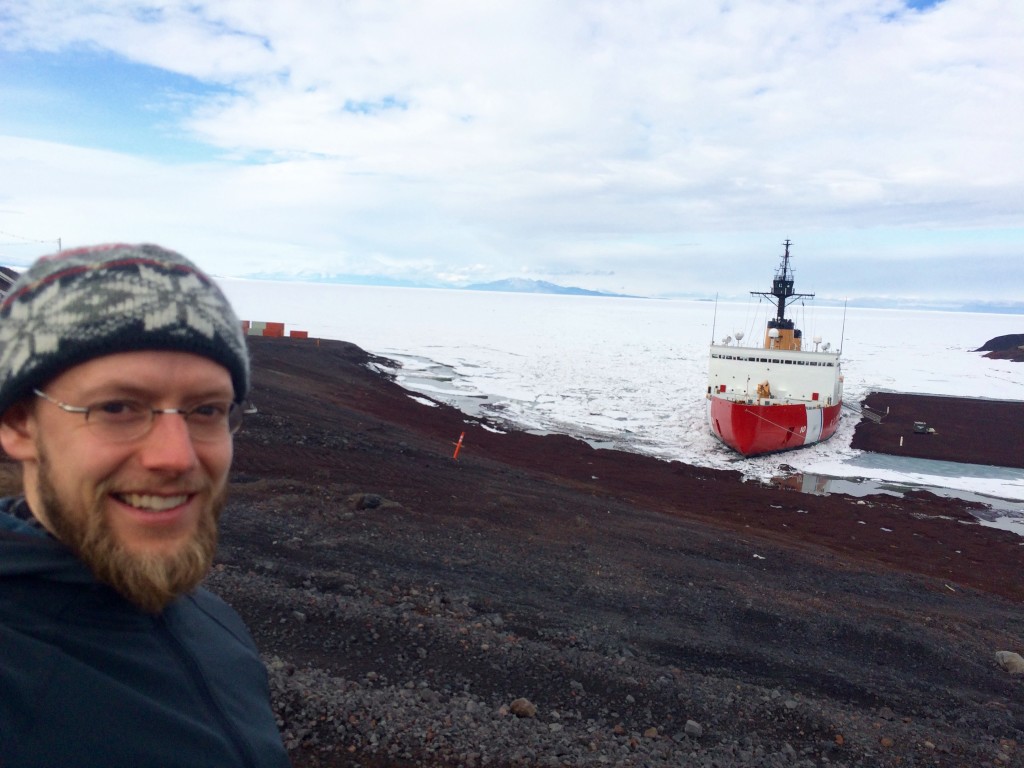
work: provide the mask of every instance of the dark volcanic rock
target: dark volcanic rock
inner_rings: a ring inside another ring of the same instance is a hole
[[[224,513],[221,554],[208,583],[241,611],[269,663],[274,699],[286,742],[298,766],[790,766],[1020,765],[1024,723],[1021,680],[999,667],[996,652],[1024,653],[1023,542],[1008,532],[979,526],[963,504],[924,493],[895,497],[812,496],[742,481],[734,474],[594,448],[572,438],[493,432],[448,406],[427,407],[369,368],[369,356],[347,343],[252,338],[256,415],[237,437],[234,493]],[[522,698],[537,708],[531,717],[516,716],[512,704]],[[462,430],[467,436],[457,462],[452,447]]]
[[[985,357],[995,359],[1006,359],[1018,362],[1024,361],[1024,334],[1009,334],[996,337],[988,341],[976,351],[988,352]]]

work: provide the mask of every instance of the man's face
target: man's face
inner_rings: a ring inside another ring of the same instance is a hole
[[[157,414],[147,435],[127,442],[113,442],[96,433],[81,414],[69,413],[39,398],[28,407],[24,427],[33,444],[28,456],[21,456],[28,504],[43,524],[88,564],[95,574],[144,609],[158,612],[174,597],[195,587],[209,570],[216,544],[216,522],[223,503],[232,454],[232,438],[226,429],[222,439],[200,442],[192,439],[183,416],[176,414]],[[203,403],[233,400],[233,385],[227,369],[205,358],[181,352],[148,351],[117,354],[91,360],[66,371],[42,388],[53,399],[73,405],[87,406],[112,400],[136,400],[154,408],[192,408]]]

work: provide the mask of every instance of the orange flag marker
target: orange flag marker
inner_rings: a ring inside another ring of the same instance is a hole
[[[455,444],[455,448],[454,453],[452,458],[457,460],[459,454],[462,447],[465,434],[464,430],[460,435],[459,440]]]

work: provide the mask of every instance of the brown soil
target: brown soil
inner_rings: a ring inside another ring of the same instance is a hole
[[[254,401],[260,410],[237,436],[232,500],[224,514],[221,562],[211,584],[241,611],[265,654],[353,681],[382,674],[446,690],[455,682],[483,700],[527,696],[541,707],[572,709],[614,740],[624,727],[629,749],[645,750],[644,722],[679,731],[690,716],[712,726],[704,742],[687,742],[691,756],[731,744],[793,745],[805,765],[1017,765],[1016,744],[1024,735],[1020,684],[992,661],[997,649],[1023,651],[1024,547],[1019,536],[977,524],[967,504],[922,492],[857,499],[842,495],[813,495],[742,481],[739,474],[591,447],[562,435],[499,434],[446,405],[426,406],[368,366],[372,358],[346,342],[253,338]],[[434,765],[424,751],[436,732],[414,736],[408,762],[381,758],[381,746],[334,726],[334,712],[300,728],[297,701],[314,695],[307,690],[281,709],[284,732],[297,765]],[[935,424],[936,436],[914,436],[947,459],[979,455],[984,441],[954,431],[958,412],[976,423],[973,401],[953,399],[935,413],[918,407],[918,399],[887,395],[890,417],[871,433],[857,431],[865,445],[897,422],[897,413]],[[473,616],[449,636],[432,624],[435,610],[425,603],[416,627],[388,625],[368,614],[354,627],[342,609],[354,594],[385,610],[429,596],[459,594]],[[816,717],[760,716],[750,685],[761,699],[814,702]],[[640,695],[615,676],[626,662],[646,707],[622,704]],[[517,764],[591,764],[566,753]],[[774,761],[716,757],[716,765],[776,765]],[[1005,441],[997,463],[1020,466]],[[474,647],[471,637],[489,626],[493,640]],[[457,753],[449,764],[476,765],[480,757]],[[721,684],[721,699],[696,693]],[[454,445],[464,431],[462,454],[454,460]],[[534,661],[511,661],[514,647]],[[644,758],[638,765],[682,764]]]

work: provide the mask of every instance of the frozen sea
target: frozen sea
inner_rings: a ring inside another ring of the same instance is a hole
[[[242,319],[286,322],[287,330],[307,330],[311,336],[344,340],[401,363],[397,380],[408,389],[454,405],[496,427],[572,434],[600,447],[613,447],[697,465],[740,470],[748,479],[769,480],[785,465],[811,479],[832,478],[830,489],[854,494],[919,488],[982,500],[994,506],[988,522],[1024,533],[1024,471],[997,467],[904,459],[852,450],[850,444],[859,415],[847,409],[837,434],[824,444],[780,454],[745,459],[723,447],[709,432],[705,417],[708,344],[743,331],[743,343],[760,344],[771,305],[755,298],[743,303],[573,296],[224,279],[219,281]],[[1017,315],[797,305],[789,315],[803,331],[806,346],[816,337],[842,351],[846,403],[857,406],[869,391],[886,390],[914,393],[1024,400],[1024,364],[990,360],[973,351],[994,336],[1024,332],[1024,317]]]

